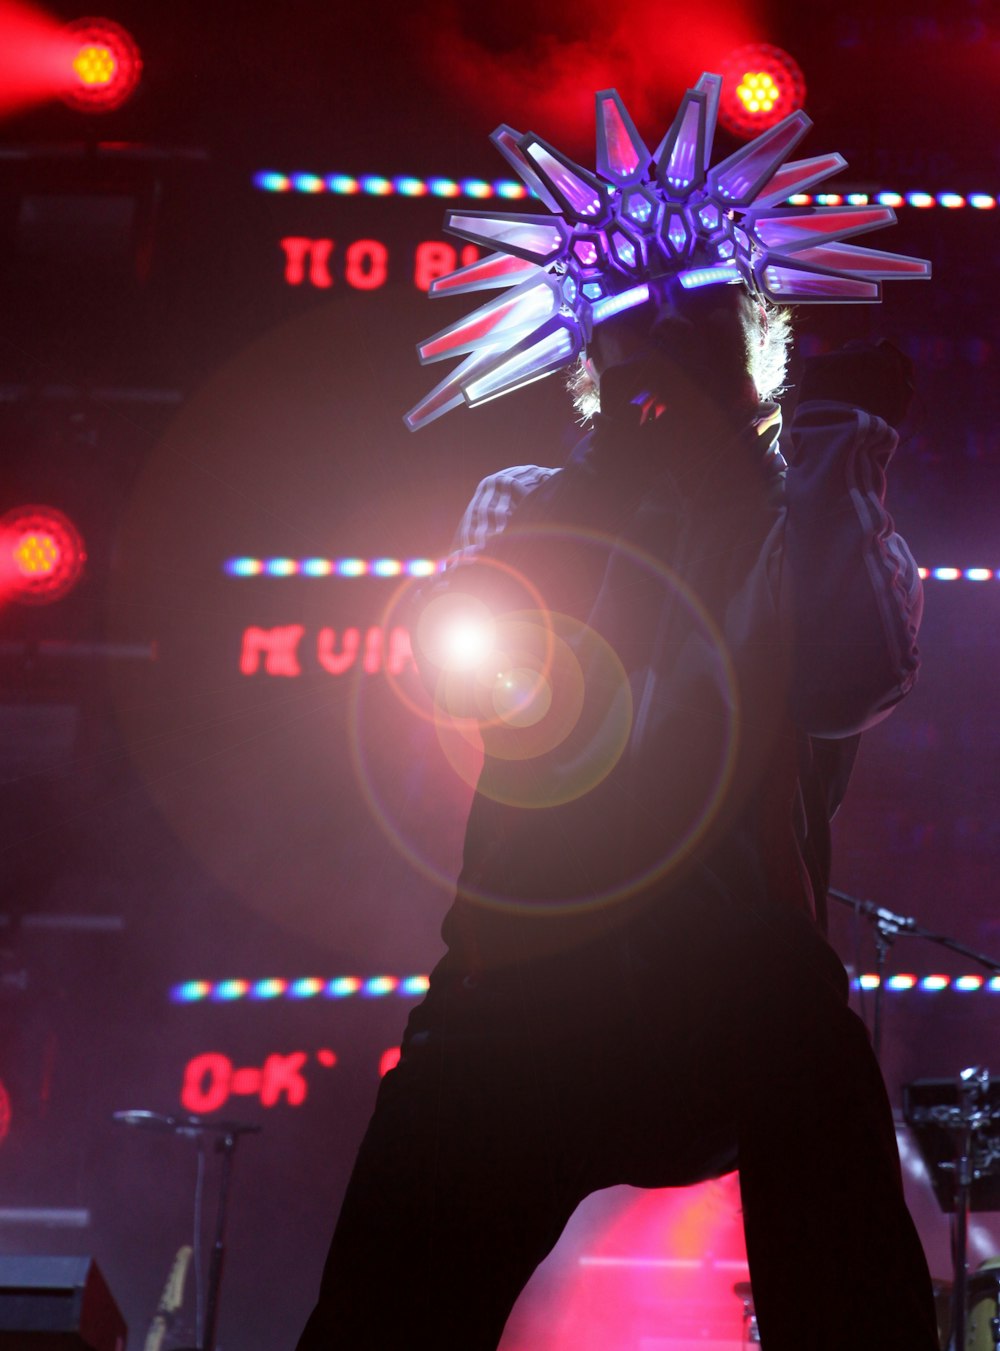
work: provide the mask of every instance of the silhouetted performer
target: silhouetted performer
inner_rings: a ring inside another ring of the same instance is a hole
[[[841,244],[838,235],[885,222],[882,208],[842,213],[781,207],[779,202],[841,166],[838,156],[784,163],[803,128],[801,113],[709,171],[718,77],[703,76],[654,157],[643,145],[616,95],[599,94],[598,175],[589,175],[540,141],[501,128],[495,140],[556,220],[452,213],[451,227],[498,250],[458,276],[457,289],[478,289],[506,269],[507,294],[423,346],[466,359],[409,417],[414,426],[466,399],[490,398],[575,357],[574,391],[595,425],[561,469],[522,465],[484,480],[464,516],[449,567],[423,592],[411,631],[442,719],[476,719],[485,751],[456,899],[443,924],[447,949],[406,1029],[400,1064],[384,1078],[336,1228],[318,1302],[299,1351],[493,1351],[519,1293],[584,1196],[613,1184],[677,1187],[739,1169],[750,1270],[764,1351],[934,1351],[938,1343],[926,1262],[903,1200],[891,1111],[865,1029],[848,1007],[846,971],[821,934],[830,868],[830,821],[846,789],[861,732],[890,712],[915,681],[921,594],[916,565],[884,509],[885,473],[909,395],[908,364],[891,346],[860,346],[807,362],[788,438],[778,442],[788,323],[776,300],[877,299],[879,276],[926,275],[926,265]]]

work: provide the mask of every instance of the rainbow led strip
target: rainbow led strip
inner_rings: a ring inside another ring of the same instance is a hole
[[[265,559],[250,557],[235,557],[223,563],[223,572],[232,577],[251,577],[264,576],[282,578],[294,576],[355,578],[364,577],[393,578],[405,576],[421,578],[432,576],[442,568],[444,560],[420,558],[406,560],[386,557],[367,559],[352,557],[334,559],[314,557],[299,559],[280,557]]]
[[[446,561],[427,558],[403,559],[385,557],[372,559],[315,557],[300,559],[285,557],[263,558],[243,556],[225,560],[221,569],[229,576],[239,578],[267,576],[273,578],[303,577],[318,578],[338,577],[345,578],[374,577],[378,578],[429,577],[442,570]],[[1000,579],[1000,568],[939,566],[931,568],[921,567],[917,570],[922,580],[986,582]]]
[[[293,978],[268,977],[255,980],[232,978],[219,981],[189,980],[172,987],[169,996],[171,1002],[185,1004],[208,1002],[226,1003],[243,1000],[268,1001],[279,999],[303,1000],[315,998],[342,999],[354,996],[377,998],[392,994],[413,998],[422,996],[429,987],[429,977],[425,975],[396,976],[390,975],[378,975],[370,977],[344,976],[322,978],[313,976]]]
[[[253,174],[253,185],[261,191],[284,193],[291,192],[315,195],[328,193],[339,196],[364,195],[378,197],[400,196],[408,198],[430,197],[452,199],[463,197],[479,200],[498,198],[509,200],[524,200],[530,195],[524,184],[510,180],[496,180],[492,182],[471,178],[458,180],[442,177],[421,178],[405,175],[391,178],[370,174],[356,177],[344,174],[320,175],[304,172],[285,174],[270,169]]]
[[[931,569],[923,567],[918,568],[918,574],[922,580],[950,581],[964,580],[974,582],[983,582],[993,580],[1000,580],[1000,569],[993,569],[985,567],[975,567],[961,568],[950,566],[939,566]]]
[[[343,174],[319,175],[307,172],[283,173],[272,169],[254,173],[253,184],[259,190],[275,193],[293,193],[316,195],[356,196],[457,199],[488,200],[493,199],[524,200],[534,196],[524,184],[511,180],[452,179],[443,177],[422,178],[407,175],[390,178],[372,174],[354,176]],[[908,206],[923,210],[937,206],[950,210],[967,207],[980,210],[995,210],[1000,199],[993,194],[977,192],[967,194],[945,191],[934,194],[923,191],[881,191],[877,193],[799,193],[787,198],[788,204],[795,206],[881,205],[895,208]]]
[[[229,1003],[239,1001],[305,1000],[314,998],[341,999],[357,996],[364,998],[379,998],[394,994],[407,998],[419,998],[429,989],[429,977],[425,975],[394,976],[382,974],[364,978],[355,976],[242,979],[230,978],[219,981],[189,980],[172,987],[169,993],[170,1002],[181,1004],[206,1003]],[[909,973],[898,973],[885,978],[884,989],[893,992],[916,990],[931,993],[952,990],[962,993],[1000,993],[1000,976],[931,974],[922,976]],[[850,982],[855,990],[872,991],[878,988],[880,982],[878,974],[865,973]]]
[[[904,991],[916,989],[927,992],[938,992],[949,989],[964,993],[972,993],[981,991],[1000,992],[1000,976],[987,977],[977,974],[968,974],[955,977],[942,974],[932,974],[920,977],[909,973],[900,973],[885,977],[884,988],[891,991]],[[853,988],[868,991],[877,989],[881,983],[878,974],[865,973],[851,981]]]

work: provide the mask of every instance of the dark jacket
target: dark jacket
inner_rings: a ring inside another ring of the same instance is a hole
[[[462,523],[453,562],[427,596],[475,594],[499,616],[497,669],[468,693],[483,724],[484,765],[469,819],[458,897],[444,924],[444,937],[463,966],[486,967],[605,940],[612,929],[654,923],[664,906],[695,905],[706,888],[757,907],[790,905],[823,915],[830,868],[829,825],[847,786],[861,731],[882,719],[913,685],[918,663],[915,639],[923,602],[917,568],[884,508],[885,470],[897,437],[881,419],[842,404],[813,401],[797,408],[787,464],[776,446],[778,424],[763,416],[740,435],[715,446],[672,444],[665,427],[624,427],[601,420],[560,471],[524,466],[492,476],[481,484]]]

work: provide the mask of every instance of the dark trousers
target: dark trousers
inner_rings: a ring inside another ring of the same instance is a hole
[[[519,1292],[554,1245],[577,1204],[593,1190],[620,1183],[658,1187],[684,1185],[739,1167],[748,1258],[764,1351],[937,1351],[929,1276],[919,1240],[903,1201],[891,1111],[864,1026],[847,1007],[844,969],[805,916],[782,912],[750,913],[722,901],[654,924],[635,923],[605,944],[556,960],[522,962],[491,976],[465,978],[450,957],[437,968],[427,1000],[410,1016],[400,1065],[386,1076],[344,1200],[315,1308],[297,1351],[494,1351]]]

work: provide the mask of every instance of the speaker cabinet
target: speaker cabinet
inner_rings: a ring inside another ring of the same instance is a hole
[[[51,1256],[0,1256],[0,1351],[126,1351],[127,1327],[96,1263],[89,1257]]]

